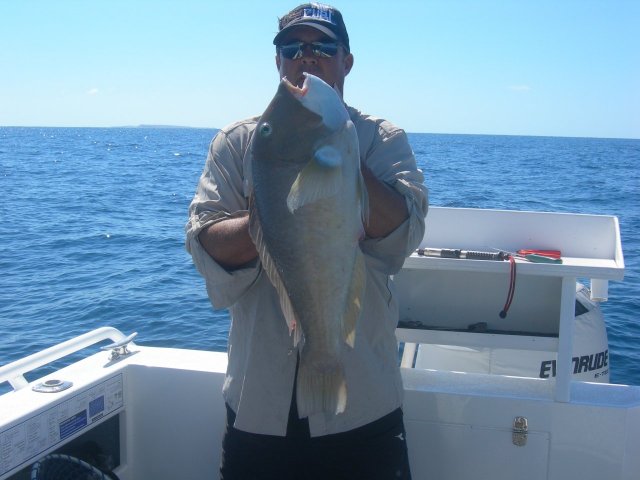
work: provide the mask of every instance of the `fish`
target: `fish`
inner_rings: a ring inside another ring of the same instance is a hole
[[[346,410],[348,391],[344,368],[344,354],[355,346],[357,322],[362,310],[366,282],[365,261],[360,246],[368,213],[367,191],[361,172],[357,131],[338,92],[318,77],[307,73],[301,88],[283,78],[274,97],[258,121],[251,142],[249,213],[249,229],[263,268],[277,292],[283,314],[299,356],[296,395],[299,418],[318,413],[337,415]]]

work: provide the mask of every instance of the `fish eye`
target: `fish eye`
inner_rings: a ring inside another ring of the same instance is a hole
[[[270,136],[272,132],[272,128],[270,124],[266,122],[265,122],[261,124],[259,128],[259,132],[262,137],[266,137]]]

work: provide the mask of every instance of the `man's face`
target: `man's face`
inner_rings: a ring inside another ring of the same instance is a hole
[[[345,52],[344,48],[340,47],[336,55],[332,57],[318,57],[313,54],[310,47],[305,45],[302,51],[302,57],[295,59],[286,59],[279,51],[276,55],[276,64],[281,77],[286,77],[292,83],[300,87],[304,81],[304,72],[317,76],[332,86],[337,86],[340,92],[343,93],[344,79],[353,66],[353,56]],[[297,42],[309,43],[316,42],[333,42],[333,40],[314,28],[306,26],[301,26],[294,29],[283,38],[282,45]]]

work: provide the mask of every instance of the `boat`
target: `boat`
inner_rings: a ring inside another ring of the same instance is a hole
[[[575,376],[576,298],[587,291],[591,301],[609,299],[608,282],[623,280],[625,266],[616,216],[564,213],[432,207],[428,213],[426,233],[419,250],[406,259],[402,270],[394,277],[401,310],[397,339],[405,392],[404,413],[413,479],[426,479],[637,480],[640,476],[640,386],[611,384],[603,380],[604,374],[588,380]],[[0,480],[55,478],[42,476],[48,463],[69,463],[111,474],[81,478],[158,479],[217,479],[225,410],[221,394],[227,360],[226,353],[137,345],[136,337],[105,326],[0,367],[0,381],[9,383],[13,389],[0,397]],[[477,360],[439,359],[445,350],[463,352],[505,350],[522,354],[544,352],[546,363],[531,374],[476,369]],[[485,259],[423,255],[425,249],[465,252],[516,252],[521,248],[561,250],[562,263],[544,263],[506,255]],[[27,381],[25,374],[91,346],[102,349],[38,379]],[[578,358],[577,365],[592,364],[591,376],[603,372],[604,357],[596,351],[587,362]],[[512,297],[504,319],[499,313],[506,309],[505,297]],[[588,290],[575,286],[588,282]]]

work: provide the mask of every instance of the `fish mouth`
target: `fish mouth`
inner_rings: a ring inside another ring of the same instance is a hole
[[[304,75],[304,80],[300,79],[299,83],[303,83],[300,87],[290,82],[287,77],[282,77],[282,82],[293,96],[296,98],[301,98],[305,96],[308,90],[308,79],[306,74],[302,74]]]

